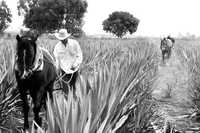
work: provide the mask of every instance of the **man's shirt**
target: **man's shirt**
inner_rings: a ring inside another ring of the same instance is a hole
[[[69,73],[73,73],[74,72],[70,69],[73,67],[77,70],[79,66],[82,62],[83,58],[82,56],[82,52],[78,42],[77,41],[72,39],[68,39],[68,44],[67,42],[66,46],[60,41],[57,43],[54,49],[53,53],[55,57],[56,61],[56,66],[57,68],[61,68],[64,71],[69,74]]]

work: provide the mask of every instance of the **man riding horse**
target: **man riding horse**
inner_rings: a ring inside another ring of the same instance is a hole
[[[162,39],[161,38],[161,43],[160,48],[162,52],[162,58],[163,62],[167,57],[169,59],[171,55],[171,51],[174,46],[175,40],[175,39],[169,36],[167,37],[166,37]]]

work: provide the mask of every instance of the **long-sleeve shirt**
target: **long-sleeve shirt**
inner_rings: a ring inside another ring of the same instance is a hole
[[[56,66],[58,69],[60,68],[68,74],[72,73],[78,70],[79,66],[82,62],[83,58],[81,49],[79,44],[76,40],[70,39],[68,39],[68,42],[65,47],[64,43],[63,45],[61,41],[57,43],[54,49],[53,53],[55,57],[56,61]],[[76,69],[74,71],[70,69],[73,67]]]

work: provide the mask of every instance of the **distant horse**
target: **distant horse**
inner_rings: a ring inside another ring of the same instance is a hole
[[[56,73],[56,69],[53,63],[53,59],[47,50],[41,49],[39,49],[39,48],[36,43],[37,37],[31,36],[24,36],[20,37],[18,34],[16,37],[17,43],[16,50],[15,71],[15,75],[20,95],[23,102],[24,122],[24,129],[26,133],[29,127],[28,120],[29,105],[28,104],[27,93],[29,93],[32,98],[33,104],[34,119],[37,124],[41,126],[42,122],[42,120],[39,116],[40,108],[41,110],[42,105],[45,105],[45,101],[47,97],[47,93],[48,91],[51,99],[51,101],[53,97],[52,93],[55,79],[56,79],[57,74]],[[40,54],[39,55],[39,50],[40,50]],[[40,58],[40,56],[42,57],[44,58]]]
[[[162,57],[163,63],[166,58],[168,58],[169,59],[171,55],[171,51],[173,47],[175,42],[174,38],[173,38],[169,36],[167,37],[166,37],[162,39],[161,38],[161,43],[160,48],[162,53]]]

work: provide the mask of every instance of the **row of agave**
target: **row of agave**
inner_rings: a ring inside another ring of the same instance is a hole
[[[187,123],[187,128],[182,130],[188,131],[186,130],[197,132],[199,131],[200,123],[199,125],[200,119],[199,115],[200,113],[200,70],[200,64],[199,57],[200,59],[200,54],[199,52],[200,48],[198,45],[194,44],[189,44],[188,46],[187,41],[185,43],[179,44],[178,45],[176,52],[180,58],[180,59],[185,66],[186,67],[188,68],[188,72],[190,77],[190,97],[192,101],[191,106],[191,110],[192,110],[191,114],[189,114],[187,118],[189,119],[190,123]]]
[[[19,115],[19,114],[21,111],[21,106],[20,108],[21,103],[18,92],[16,88],[16,84],[13,71],[14,55],[14,51],[13,47],[9,44],[2,44],[0,51],[2,51],[0,54],[0,77],[1,75],[0,84],[0,131],[5,132],[11,131],[11,129],[13,129],[12,131],[17,131],[16,125],[21,123],[21,118]]]

